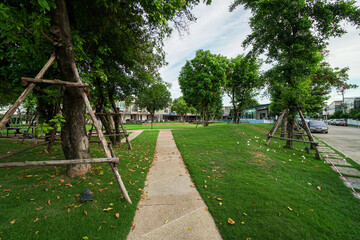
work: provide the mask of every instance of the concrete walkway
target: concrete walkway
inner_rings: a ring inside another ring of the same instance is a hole
[[[331,166],[334,171],[338,171],[343,175],[345,175],[344,178],[341,178],[346,186],[350,188],[360,189],[360,171],[354,168],[353,167],[350,163],[346,161],[347,160],[338,154],[332,149],[328,147],[324,144],[323,143],[319,143],[319,151],[322,156],[325,160],[328,163],[335,166]],[[353,194],[355,197],[360,199],[360,194],[358,191],[357,193],[353,192]]]
[[[128,240],[139,239],[222,239],[211,216],[207,209],[206,205],[200,196],[193,183],[187,171],[186,167],[178,150],[172,135],[171,130],[160,130],[157,142],[153,164],[149,171],[142,198],[138,205],[138,209],[134,218],[133,227],[127,238]]]
[[[128,137],[129,141],[133,140],[135,138],[143,132],[143,130],[128,130],[126,131],[131,132]],[[125,138],[121,140],[121,143],[126,143],[126,138]]]

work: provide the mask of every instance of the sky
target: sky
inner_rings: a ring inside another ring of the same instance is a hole
[[[247,53],[249,50],[242,47],[242,42],[251,31],[249,24],[250,12],[245,10],[240,6],[232,12],[228,10],[233,0],[214,0],[211,5],[200,4],[193,9],[193,14],[198,20],[189,24],[189,31],[180,36],[175,29],[173,33],[165,42],[164,48],[168,65],[160,70],[161,77],[165,81],[171,83],[170,91],[173,99],[180,97],[182,94],[178,82],[178,76],[181,69],[185,64],[187,60],[193,59],[198,49],[210,50],[214,54],[220,54],[229,58],[235,57],[239,54]],[[337,67],[341,68],[350,67],[348,83],[360,85],[360,30],[350,25],[346,27],[348,33],[339,38],[329,40],[328,49],[330,53],[326,60],[333,68]],[[358,88],[345,91],[345,97],[360,97],[360,87]],[[328,102],[329,104],[333,101],[343,98],[334,89]],[[258,97],[259,104],[269,103],[271,99]],[[224,106],[230,106],[230,99],[224,96],[223,101]],[[262,68],[263,72],[270,68],[270,65],[264,65]],[[360,6],[359,2],[355,3]],[[262,56],[264,60],[266,56]]]

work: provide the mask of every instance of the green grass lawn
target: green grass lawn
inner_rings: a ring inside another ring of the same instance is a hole
[[[154,123],[153,125],[153,129],[189,129],[202,128],[202,127],[201,123],[200,125],[199,123],[197,127],[196,124],[190,123],[175,123],[171,124],[167,123]],[[128,130],[147,129],[151,129],[151,123],[141,124],[133,124],[129,123],[127,124],[123,124],[127,131]],[[210,126],[219,125],[225,125],[228,123],[222,122],[216,122],[211,124],[210,125]]]
[[[236,126],[231,124],[205,128],[176,130],[172,131],[179,149],[197,188],[208,206],[210,211],[221,234],[224,239],[344,239],[359,239],[360,227],[360,202],[342,182],[337,173],[332,170],[329,165],[314,158],[315,153],[307,154],[304,150],[305,144],[296,142],[294,150],[283,148],[285,141],[273,139],[270,146],[266,146],[266,136],[272,125],[262,124],[240,124]],[[230,217],[235,224],[228,223]]]
[[[140,199],[146,176],[153,157],[158,131],[145,131],[132,141],[133,151],[128,150],[126,143],[114,148],[116,156],[120,158],[119,172],[134,204],[129,204],[122,196],[109,164],[92,164],[92,171],[84,177],[77,177],[71,178],[67,177],[65,167],[36,167],[0,169],[0,239],[87,239],[125,239],[132,226],[132,220],[136,210],[137,204]],[[51,154],[44,154],[43,146],[2,160],[2,162],[50,160],[64,159],[60,146],[56,145]],[[0,155],[25,147],[14,141],[0,141]],[[95,199],[91,202],[81,203],[80,198],[85,188],[89,188]],[[96,143],[91,145],[91,157],[105,157],[102,148]],[[27,141],[26,145],[33,144]]]

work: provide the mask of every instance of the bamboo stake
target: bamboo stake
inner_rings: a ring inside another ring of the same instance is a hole
[[[282,121],[282,120],[284,116],[287,111],[287,109],[285,109],[280,115],[273,127],[270,131],[268,135],[268,140],[266,144],[267,145],[269,145],[272,137],[274,136],[274,134]]]
[[[84,100],[86,106],[92,119],[93,123],[98,134],[104,150],[107,157],[110,158],[112,157],[111,153],[108,147],[107,142],[102,132],[98,121],[95,115],[95,111],[92,108],[84,89],[80,88],[82,89],[79,89]],[[117,168],[114,164],[110,164],[111,167],[115,177],[122,192],[126,200],[130,203],[132,203],[132,202],[122,181],[121,177],[118,172]],[[75,63],[72,63],[72,68],[75,74],[76,78],[79,83],[81,83],[81,79],[78,73]]]
[[[300,117],[304,125],[305,130],[310,141],[314,142],[314,138],[313,138],[310,130],[309,127],[306,122],[302,112],[300,108],[298,109]],[[315,156],[316,158],[321,160],[321,158],[320,153],[316,144],[311,144],[314,148],[316,152]]]
[[[0,122],[0,129],[3,129],[4,126],[9,120],[16,110],[18,108],[28,95],[33,89],[35,87],[35,83],[31,83],[24,91],[13,105],[6,113]],[[44,66],[40,71],[35,78],[35,79],[39,79],[43,77],[43,76],[50,66],[54,63],[55,59],[55,54],[52,54],[50,58]]]
[[[68,86],[81,87],[86,87],[90,86],[88,84],[72,82],[64,81],[56,79],[55,80],[41,79],[32,78],[26,77],[22,77],[21,80],[22,80],[22,84],[23,86],[27,86],[29,83],[27,82],[36,83],[43,83],[56,84]]]
[[[61,160],[41,161],[34,161],[20,162],[0,163],[0,168],[18,167],[35,166],[44,166],[63,165],[76,164],[97,163],[117,163],[119,162],[119,158],[96,158],[92,159],[81,159],[65,160]]]

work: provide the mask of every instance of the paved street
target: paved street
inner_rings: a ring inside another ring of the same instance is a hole
[[[324,141],[331,146],[341,152],[355,161],[360,164],[360,128],[350,127],[337,126],[333,126],[329,125],[329,134],[318,133],[314,133],[314,135]]]

